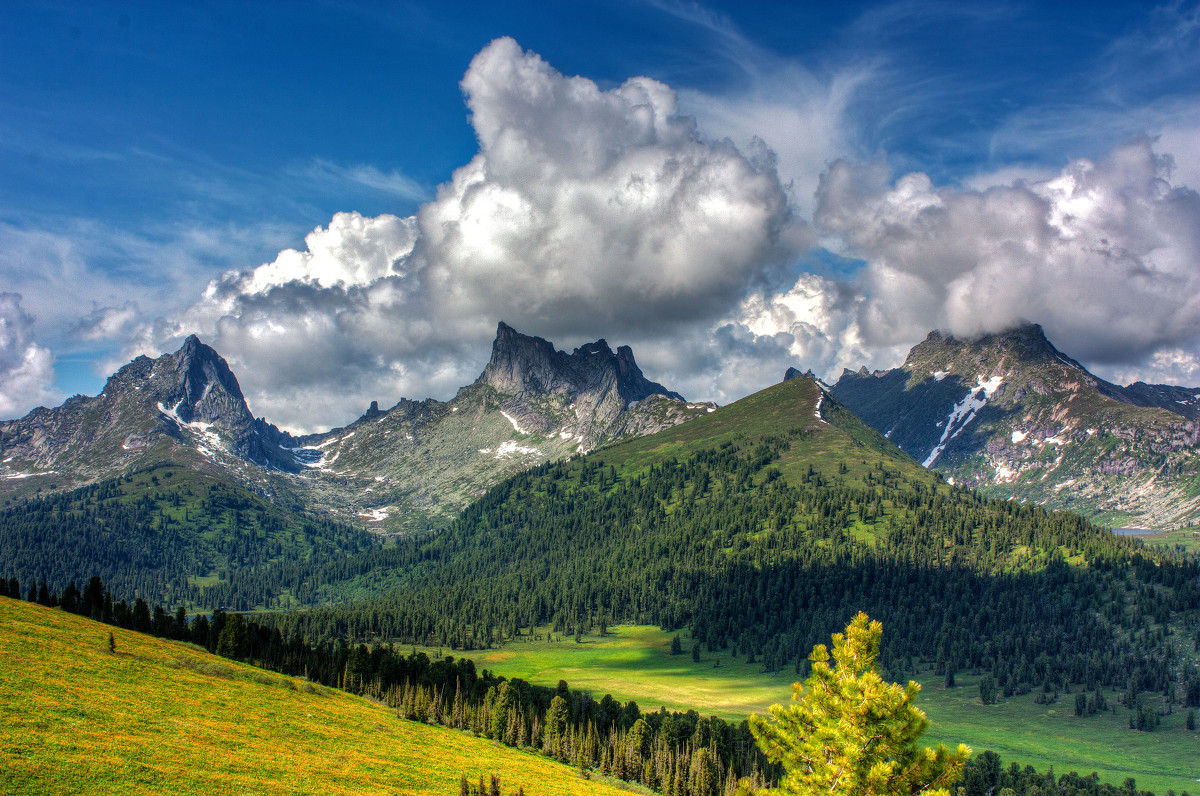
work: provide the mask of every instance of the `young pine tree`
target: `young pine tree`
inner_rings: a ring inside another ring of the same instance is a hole
[[[920,792],[926,796],[949,796],[949,787],[957,778],[971,750],[962,744],[953,752],[940,745],[937,750],[917,747],[917,741],[929,724],[924,714],[914,705],[920,687],[912,681],[905,687],[884,681],[875,670],[882,631],[882,625],[859,613],[842,634],[833,634],[833,663],[825,646],[819,644],[810,655],[813,671],[804,684],[796,683],[791,706],[771,706],[771,720],[751,715],[750,726],[767,758],[782,763],[787,772],[779,786],[780,793],[840,796],[895,796]]]

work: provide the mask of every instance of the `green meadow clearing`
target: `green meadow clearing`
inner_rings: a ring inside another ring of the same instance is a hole
[[[387,708],[364,699],[212,656],[191,645],[161,640],[28,603],[0,597],[0,789],[6,794],[385,794],[458,794],[460,776],[499,775],[505,795],[522,788],[527,796],[600,796],[629,792],[606,783],[584,780],[572,769],[535,754],[512,749],[453,730],[399,720]],[[107,648],[110,630],[116,641],[115,655]]]
[[[1200,552],[1200,527],[1191,525],[1181,528],[1159,532],[1151,532],[1143,534],[1135,534],[1136,538],[1142,539],[1146,544],[1150,545],[1180,549],[1190,553]]]
[[[942,688],[942,679],[924,671],[913,677],[923,686],[919,704],[931,720],[926,743],[967,744],[977,752],[990,749],[1001,755],[1005,766],[1014,762],[1044,771],[1052,765],[1056,773],[1097,771],[1103,781],[1119,784],[1133,776],[1139,787],[1165,794],[1166,790],[1200,792],[1200,733],[1185,730],[1186,710],[1167,715],[1154,733],[1128,730],[1128,711],[1117,703],[1117,692],[1105,693],[1117,712],[1085,717],[1073,716],[1074,695],[1061,694],[1055,704],[1035,704],[1033,692],[984,707],[978,698],[979,676],[958,675],[956,688]],[[692,643],[686,631],[680,631],[683,654],[670,656],[672,633],[645,626],[616,626],[604,637],[584,636],[579,644],[570,636],[543,640],[511,642],[498,649],[465,651],[452,654],[474,660],[477,667],[551,687],[562,678],[573,688],[590,690],[597,699],[607,693],[622,701],[634,699],[642,710],[689,710],[735,720],[754,712],[765,714],[770,704],[789,702],[796,674],[791,668],[773,676],[762,672],[760,665],[732,659],[728,652],[703,653],[698,664],[691,659]]]

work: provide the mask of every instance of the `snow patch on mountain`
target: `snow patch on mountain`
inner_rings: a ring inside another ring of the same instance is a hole
[[[172,409],[167,409],[161,401],[156,404],[160,413],[172,420],[181,428],[187,428],[198,433],[207,445],[220,450],[225,451],[218,434],[211,430],[213,424],[201,421],[184,422],[178,415],[178,410],[183,402],[182,398]],[[203,444],[197,444],[197,449],[207,457],[215,459],[215,454],[210,448]]]
[[[521,434],[527,434],[527,432],[521,428],[516,419],[502,410],[500,412],[512,425],[516,433]]]
[[[53,470],[42,472],[5,474],[2,477],[6,479],[23,479],[36,476],[52,475],[59,471]]]
[[[945,427],[938,443],[923,463],[927,468],[933,465],[948,443],[956,437],[974,418],[977,412],[983,408],[1003,383],[1003,377],[993,376],[985,381],[982,376],[977,376],[977,383],[959,403],[955,405],[945,422]]]
[[[512,440],[502,443],[496,450],[494,458],[498,459],[509,458],[517,454],[529,456],[534,456],[541,455],[541,452],[535,448],[522,446]]]
[[[340,451],[336,451],[328,461],[325,462],[326,452],[322,452],[319,458],[314,461],[301,461],[302,465],[307,468],[323,472],[331,472],[332,465],[335,463],[340,455]],[[307,447],[299,450],[314,451],[319,448]]]

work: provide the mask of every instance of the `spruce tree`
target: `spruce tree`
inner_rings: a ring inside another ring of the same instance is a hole
[[[228,658],[240,660],[245,657],[248,651],[248,629],[244,618],[240,613],[228,614],[220,633],[216,653]]]
[[[981,703],[985,705],[992,705],[996,703],[996,684],[992,675],[988,674],[981,678],[979,686]]]
[[[769,760],[782,763],[787,773],[779,784],[780,792],[794,794],[826,794],[848,796],[892,796],[919,792],[928,796],[949,796],[948,786],[956,780],[971,750],[962,744],[953,752],[940,745],[936,751],[916,745],[929,723],[924,714],[914,705],[920,686],[911,680],[906,687],[884,681],[875,670],[882,633],[882,625],[859,612],[842,634],[833,634],[833,667],[826,646],[818,645],[811,654],[812,672],[804,684],[794,684],[793,702],[789,707],[771,706],[772,721],[756,715],[750,717],[750,727]]]

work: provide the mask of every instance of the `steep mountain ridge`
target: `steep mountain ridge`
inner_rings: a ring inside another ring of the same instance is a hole
[[[490,360],[482,375],[449,401],[403,399],[385,411],[375,402],[350,426],[297,438],[252,415],[233,371],[217,352],[191,335],[177,352],[152,359],[140,356],[109,378],[103,393],[95,397],[76,396],[55,409],[39,408],[19,420],[0,423],[0,494],[19,495],[67,489],[165,462],[213,473],[297,510],[317,509],[380,530],[419,528],[445,520],[494,482],[528,467],[569,456],[624,437],[656,431],[711,410],[712,404],[687,404],[681,396],[645,378],[627,346],[613,352],[603,338],[566,355],[541,338],[525,336],[501,322]]]
[[[970,340],[935,331],[911,350],[902,367],[886,371],[845,371],[831,391],[854,412],[927,467],[935,468],[956,482],[980,488],[987,493],[1076,510],[1111,524],[1156,528],[1173,527],[1200,518],[1200,425],[1196,421],[1200,390],[1139,383],[1126,388],[1104,381],[1055,347],[1036,323]]]
[[[475,385],[491,387],[503,400],[501,406],[515,420],[515,424],[535,433],[554,433],[576,440],[582,453],[616,437],[631,433],[648,433],[671,424],[648,421],[646,412],[635,412],[643,422],[617,424],[618,417],[643,401],[666,399],[677,404],[686,402],[683,396],[647,379],[637,365],[630,347],[622,346],[614,353],[603,338],[575,349],[571,354],[555,350],[547,340],[523,335],[501,321],[498,327],[491,358]],[[638,431],[629,431],[630,424]]]
[[[28,478],[38,488],[68,487],[119,474],[127,469],[173,458],[200,468],[238,470],[248,465],[296,471],[301,463],[282,447],[291,437],[251,414],[235,377],[220,355],[193,335],[176,352],[153,359],[141,355],[109,377],[102,393],[96,397],[74,396],[55,409],[37,408],[23,418],[0,423],[0,484],[15,487]]]

